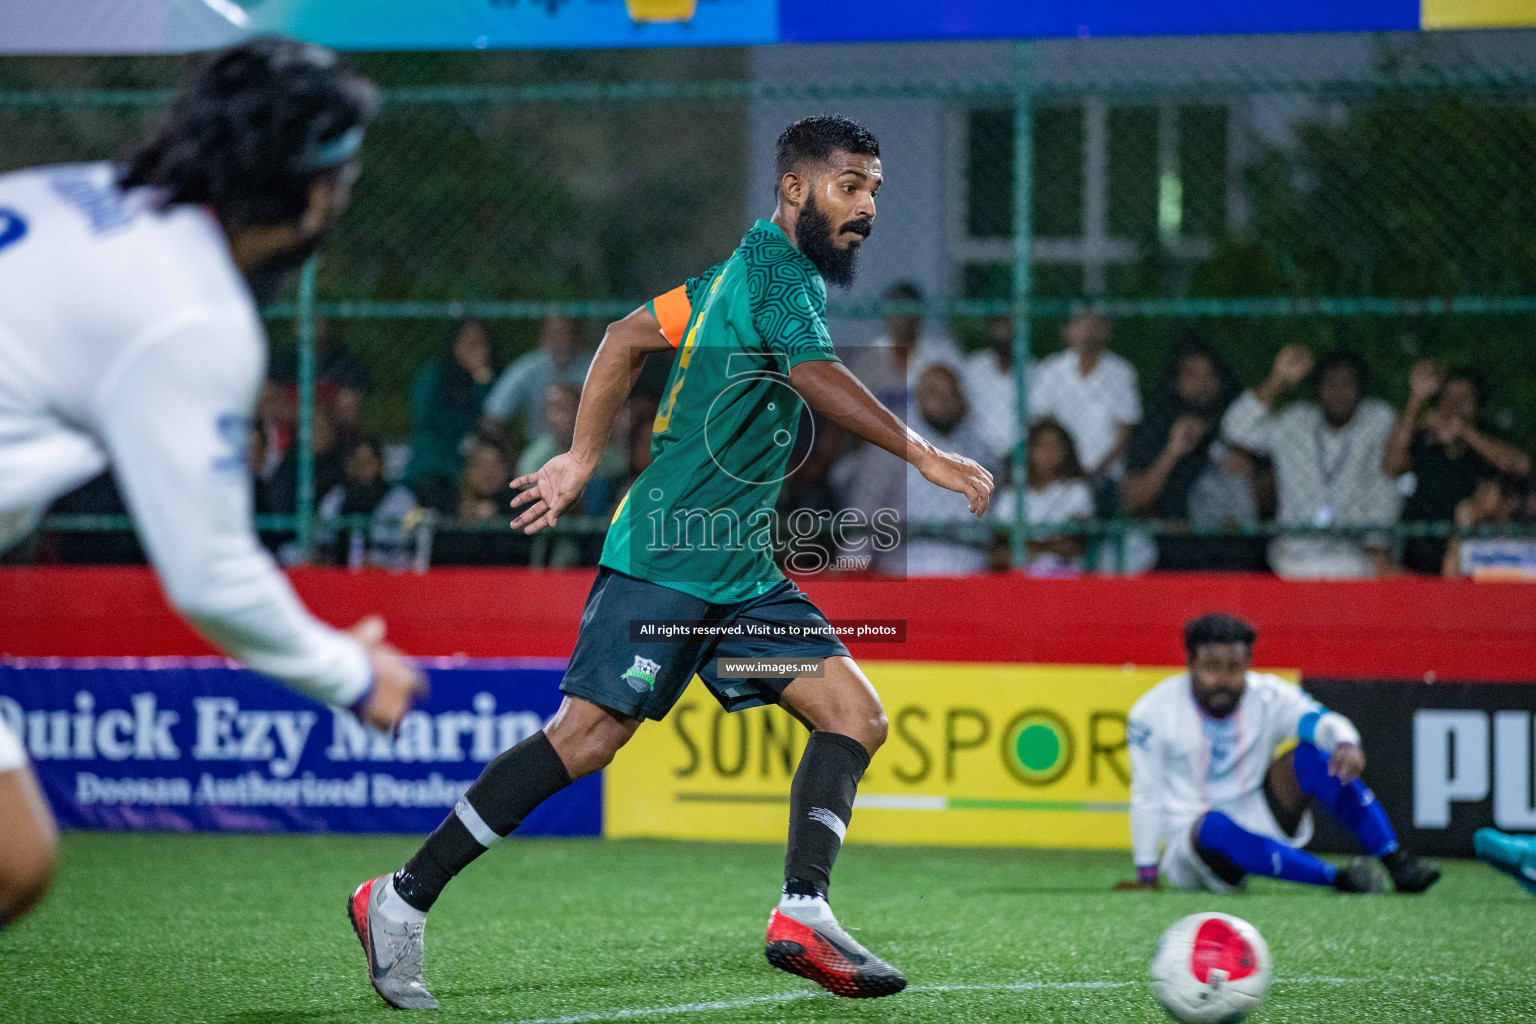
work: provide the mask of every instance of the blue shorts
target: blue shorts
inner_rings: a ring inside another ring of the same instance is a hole
[[[713,604],[689,594],[601,567],[583,610],[579,636],[561,685],[561,691],[634,718],[664,719],[696,673],[727,712],[776,703],[792,678],[719,679],[714,672],[718,657],[739,658],[788,657],[814,659],[848,655],[847,647],[829,633],[792,640],[780,637],[740,637],[634,642],[631,636],[631,620],[682,620],[718,623],[791,623],[814,630],[826,630],[827,618],[790,579],[760,596],[734,604]]]

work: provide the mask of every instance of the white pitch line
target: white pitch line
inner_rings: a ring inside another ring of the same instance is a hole
[[[696,1013],[736,1010],[766,1004],[794,1002],[812,999],[832,998],[829,994],[819,991],[795,991],[736,999],[594,1012],[562,1017],[549,1017],[507,1022],[507,1024],[587,1024]],[[1142,981],[1059,982],[1043,981],[1026,981],[1011,983],[937,985],[912,986],[905,990],[904,995],[964,992],[1008,992],[1042,990],[1104,990],[1140,986]],[[1314,977],[1293,979],[1276,979],[1274,984],[1295,985],[1332,985],[1355,984],[1360,979]]]

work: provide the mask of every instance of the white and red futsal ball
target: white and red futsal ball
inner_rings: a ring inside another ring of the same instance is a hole
[[[1156,997],[1174,1018],[1186,1024],[1236,1024],[1250,1015],[1262,1001],[1270,982],[1271,958],[1264,939],[1252,925],[1242,919],[1222,913],[1200,913],[1181,919],[1164,932],[1150,967],[1151,986]]]

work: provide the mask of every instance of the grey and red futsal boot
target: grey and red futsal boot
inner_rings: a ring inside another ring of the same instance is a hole
[[[900,971],[861,946],[840,926],[824,897],[786,896],[770,916],[766,939],[766,957],[773,966],[812,981],[836,995],[849,998],[874,998],[896,994],[906,987],[907,981]]]
[[[392,877],[385,874],[360,885],[348,899],[348,916],[365,953],[371,984],[387,1004],[398,1009],[438,1009],[439,1003],[425,988],[422,975],[423,968],[425,915],[401,904],[404,913],[390,913],[385,905]]]

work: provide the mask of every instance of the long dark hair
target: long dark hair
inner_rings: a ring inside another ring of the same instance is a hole
[[[362,131],[377,110],[377,92],[370,83],[341,69],[333,50],[277,36],[258,39],[219,53],[205,61],[177,97],[158,130],[127,157],[117,176],[121,188],[148,186],[160,190],[160,204],[204,204],[212,207],[226,226],[274,225],[295,222],[306,209],[311,184],[354,158]]]
[[[1044,418],[1034,424],[1029,430],[1026,436],[1026,462],[1028,452],[1033,451],[1038,438],[1045,432],[1055,432],[1059,434],[1065,455],[1058,479],[1063,480],[1086,479],[1087,474],[1083,470],[1074,440],[1071,435],[1062,425],[1052,418]],[[1026,463],[1026,485],[1033,486],[1033,481],[1029,480],[1029,467]]]

